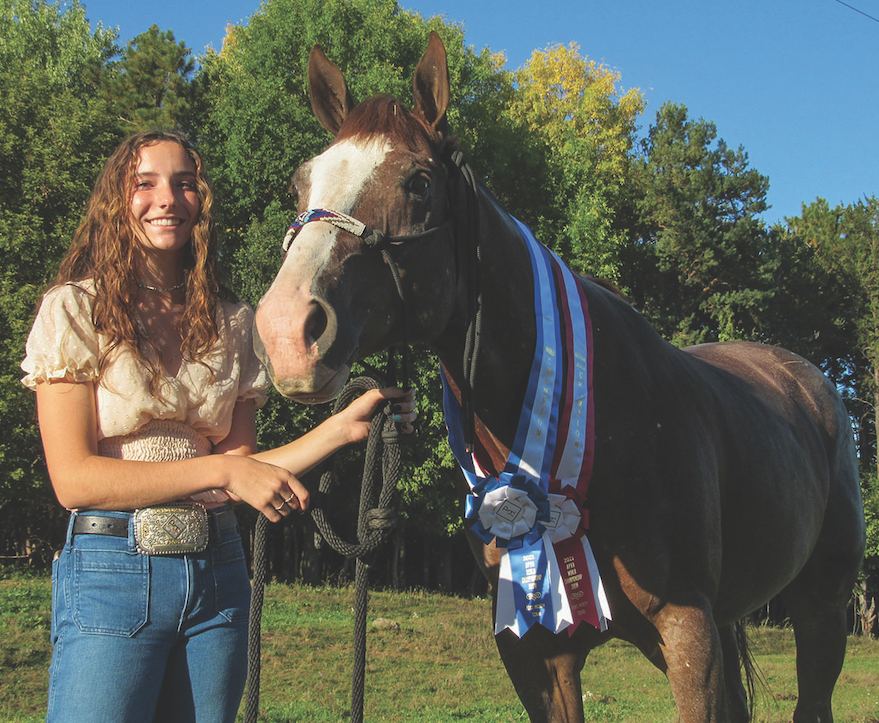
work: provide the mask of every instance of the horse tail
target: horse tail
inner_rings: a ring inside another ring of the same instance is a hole
[[[747,701],[748,713],[748,720],[753,721],[756,710],[756,697],[758,684],[762,679],[754,657],[751,651],[746,626],[744,620],[739,620],[734,625],[736,645],[738,650]]]

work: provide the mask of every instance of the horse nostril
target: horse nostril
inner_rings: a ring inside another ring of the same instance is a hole
[[[322,305],[317,302],[312,302],[305,325],[305,332],[307,347],[320,341],[327,328],[328,322],[327,315]]]

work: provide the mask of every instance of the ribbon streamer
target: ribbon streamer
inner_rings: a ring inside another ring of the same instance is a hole
[[[536,344],[529,380],[513,446],[505,468],[496,478],[486,474],[472,455],[465,453],[460,409],[443,373],[445,414],[450,443],[472,491],[465,504],[465,517],[473,521],[471,531],[488,544],[493,540],[501,553],[495,633],[508,629],[520,636],[536,623],[556,632],[567,629],[571,634],[582,621],[605,631],[610,611],[587,535],[589,521],[586,500],[594,450],[591,383],[592,336],[587,301],[574,274],[550,251],[538,243],[526,226],[518,223],[530,254],[535,282]]]

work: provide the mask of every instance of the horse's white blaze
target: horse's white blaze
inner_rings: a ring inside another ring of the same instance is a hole
[[[307,318],[313,307],[312,281],[320,277],[329,262],[340,230],[328,223],[314,222],[303,227],[293,242],[278,274],[259,306],[256,319],[260,338],[274,370],[276,385],[283,389],[286,379],[312,377],[321,358],[315,340],[307,335]],[[392,147],[386,140],[378,139],[364,144],[348,140],[336,144],[311,161],[309,171],[310,193],[306,203],[309,209],[321,208],[350,214]]]
[[[365,184],[371,180],[376,170],[381,166],[391,149],[391,145],[386,139],[378,138],[365,143],[358,143],[352,140],[346,140],[332,146],[312,161],[310,177],[311,183],[311,193],[309,199],[309,208],[327,208],[345,213],[350,213],[361,194]]]
[[[363,192],[364,188],[384,161],[391,148],[386,139],[376,139],[364,144],[346,140],[332,146],[310,163],[310,179],[311,189],[307,203],[307,209],[326,209],[348,214],[352,212]],[[332,252],[339,230],[328,224],[316,222],[304,226],[292,244],[278,277],[272,287],[279,284],[289,290],[297,286],[308,284],[322,272]],[[296,282],[292,288],[289,284],[290,279],[282,279],[291,268]]]

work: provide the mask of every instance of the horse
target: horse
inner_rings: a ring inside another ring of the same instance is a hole
[[[738,622],[778,595],[796,632],[798,692],[795,723],[832,722],[831,696],[844,661],[847,635],[846,608],[864,552],[866,530],[850,419],[833,384],[812,363],[779,348],[747,342],[710,343],[681,350],[664,341],[639,312],[605,284],[577,276],[578,293],[586,299],[591,326],[594,447],[588,494],[588,535],[611,614],[606,626],[577,625],[573,633],[534,625],[521,637],[507,628],[495,634],[500,657],[531,722],[583,722],[580,675],[589,651],[613,637],[630,642],[667,676],[682,723],[750,720],[752,712],[740,671],[743,662]],[[343,76],[318,45],[310,51],[308,77],[313,113],[334,139],[325,151],[301,165],[292,177],[301,216],[287,237],[291,247],[255,314],[255,346],[279,391],[294,400],[316,404],[336,397],[356,361],[404,341],[426,344],[439,358],[453,397],[471,408],[474,454],[487,475],[497,474],[509,460],[538,334],[533,294],[536,281],[521,227],[479,181],[475,181],[470,223],[458,221],[462,170],[450,159],[455,148],[446,119],[451,90],[445,48],[434,32],[413,76],[414,105],[410,111],[388,94],[355,104]],[[472,535],[472,521],[467,524],[471,547],[491,586],[497,616],[500,549]],[[479,278],[478,364],[466,370],[473,355],[473,280]]]

